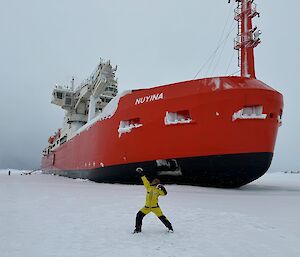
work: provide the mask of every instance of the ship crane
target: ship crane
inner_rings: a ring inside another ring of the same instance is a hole
[[[61,136],[58,140],[61,142],[65,142],[74,135],[77,130],[91,120],[104,109],[107,104],[118,94],[117,79],[115,78],[115,74],[117,67],[112,67],[109,60],[107,61],[100,59],[100,61],[93,73],[75,89],[74,84],[74,78],[72,78],[71,87],[56,85],[54,90],[53,90],[51,103],[59,106],[66,111],[64,122],[64,126],[62,130]],[[57,145],[59,145],[58,141]]]

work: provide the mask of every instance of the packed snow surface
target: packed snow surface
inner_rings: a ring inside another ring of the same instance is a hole
[[[67,178],[43,174],[21,175],[22,171],[12,171],[12,175],[8,177],[8,170],[2,170],[0,176],[0,257],[69,257],[94,257],[98,256],[109,257],[133,257],[138,256],[173,257],[201,257],[243,257],[247,256],[278,257],[300,257],[300,174],[270,173],[258,180],[242,188],[233,190],[173,185],[167,185],[168,195],[160,198],[160,206],[173,225],[175,233],[167,233],[165,228],[154,215],[150,214],[144,218],[143,230],[142,234],[132,234],[136,212],[144,205],[145,191],[143,186],[95,183],[87,180]]]

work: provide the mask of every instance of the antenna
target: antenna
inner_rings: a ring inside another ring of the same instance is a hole
[[[238,5],[235,10],[235,14],[234,18],[238,23],[238,34],[234,42],[234,49],[239,51],[238,57],[239,65],[241,69],[241,77],[247,77],[256,78],[255,74],[254,53],[254,48],[261,42],[260,38],[261,32],[256,26],[253,29],[252,24],[252,19],[256,16],[260,17],[258,11],[257,13],[256,5],[253,0],[235,0]],[[230,0],[228,1],[230,4]]]
[[[74,76],[72,76],[71,83],[71,90],[74,91],[74,80],[75,82]]]

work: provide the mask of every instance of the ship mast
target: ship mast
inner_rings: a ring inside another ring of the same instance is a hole
[[[241,70],[241,77],[256,78],[255,74],[254,53],[254,48],[261,42],[260,39],[261,32],[255,25],[254,29],[252,25],[252,19],[256,16],[260,17],[256,9],[256,5],[253,0],[235,0],[238,5],[235,11],[235,15],[234,19],[238,22],[238,34],[235,40],[234,49],[239,51],[239,55],[238,53],[239,59],[239,66]]]

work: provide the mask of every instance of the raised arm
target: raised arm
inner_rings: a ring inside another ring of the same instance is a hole
[[[146,188],[150,187],[150,183],[146,177],[143,172],[143,169],[141,168],[137,168],[136,170],[140,175],[143,183]]]
[[[147,188],[150,187],[150,183],[144,174],[141,178],[145,187]]]

